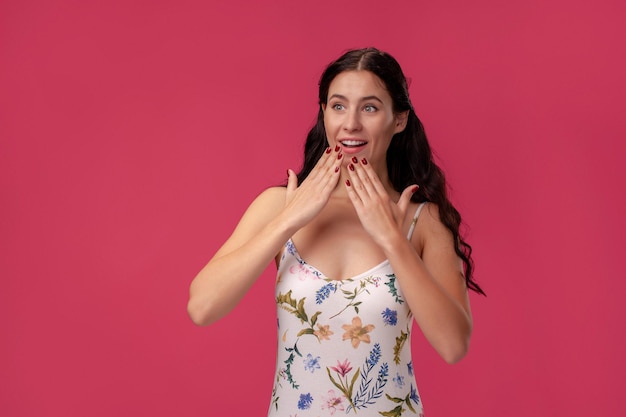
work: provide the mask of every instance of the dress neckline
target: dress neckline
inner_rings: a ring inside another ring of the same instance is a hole
[[[294,256],[299,263],[306,266],[315,272],[316,272],[316,275],[323,279],[331,281],[344,282],[350,282],[356,280],[362,279],[372,275],[377,270],[389,264],[388,258],[384,260],[378,264],[363,272],[353,276],[347,278],[341,279],[330,278],[324,273],[316,267],[311,264],[307,263],[302,257],[292,239],[290,237],[285,246],[286,251]],[[286,246],[291,246],[293,254],[292,254]]]

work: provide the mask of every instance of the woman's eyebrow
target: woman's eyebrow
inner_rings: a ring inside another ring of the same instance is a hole
[[[361,98],[360,101],[376,100],[382,104],[383,103],[381,99],[374,95],[370,95],[372,96],[366,96]],[[347,97],[344,96],[340,94],[333,94],[327,99],[329,100],[335,98],[342,100],[346,100],[347,102]]]

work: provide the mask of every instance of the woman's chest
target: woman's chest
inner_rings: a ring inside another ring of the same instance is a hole
[[[305,227],[299,230],[292,238],[292,242],[295,246],[301,259],[309,265],[314,265],[327,279],[340,280],[355,276],[379,264],[386,259],[384,253],[362,227],[357,217],[340,213],[333,216],[328,214],[319,216]]]

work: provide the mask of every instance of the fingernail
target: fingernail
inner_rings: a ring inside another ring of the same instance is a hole
[[[419,188],[419,186],[414,186],[412,190],[412,193],[418,192],[417,191]]]
[[[365,157],[361,159],[361,161],[363,165],[367,165],[368,162],[367,161]]]
[[[331,148],[329,147],[327,147],[325,153],[328,154],[331,152]]]
[[[346,184],[349,188],[351,185],[351,184],[349,180],[347,178],[346,183]]]
[[[356,157],[352,157],[352,159],[351,159],[353,163],[356,163],[354,164],[358,163],[358,159]]]
[[[337,144],[334,150],[336,151],[334,152],[338,152],[340,150],[340,146],[338,145]]]
[[[353,164],[351,162],[348,166],[348,167],[351,171],[355,171],[353,170],[355,169]]]
[[[339,153],[337,157],[338,159],[342,159],[343,155],[342,153]]]
[[[337,173],[340,169],[340,167],[339,166],[335,167],[335,168],[334,172]]]

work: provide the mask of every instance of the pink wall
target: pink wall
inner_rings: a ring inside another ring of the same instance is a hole
[[[621,1],[491,1],[385,2],[203,1],[63,1],[11,0],[0,3],[0,324],[0,414],[8,416],[263,416],[269,403],[274,356],[273,267],[269,269],[232,315],[209,328],[196,328],[185,315],[188,283],[229,233],[251,199],[266,186],[282,182],[286,167],[299,168],[302,142],[316,111],[316,83],[324,65],[348,48],[375,45],[396,55],[411,80],[412,97],[454,189],[453,196],[471,227],[479,280],[490,297],[472,297],[476,328],[470,353],[460,364],[448,367],[414,331],[415,364],[428,416],[625,416],[622,394],[626,372],[624,324],[625,173],[626,93],[625,3]]]

